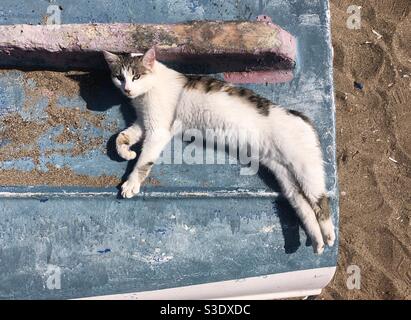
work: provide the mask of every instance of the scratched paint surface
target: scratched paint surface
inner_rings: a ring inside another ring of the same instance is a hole
[[[267,186],[264,174],[248,177],[239,175],[240,166],[234,165],[159,165],[153,169],[153,180],[146,185],[141,196],[129,201],[116,199],[116,179],[121,177],[127,168],[127,163],[118,161],[107,153],[107,141],[126,124],[124,118],[129,114],[127,104],[105,79],[88,86],[81,76],[77,76],[71,92],[63,91],[63,85],[52,88],[22,71],[0,71],[0,120],[12,115],[22,119],[22,123],[44,124],[45,131],[21,144],[24,157],[0,158],[0,170],[37,171],[40,177],[35,186],[13,186],[6,184],[0,188],[0,298],[68,298],[160,289],[336,265],[337,250],[327,248],[322,257],[314,256],[311,247],[306,246],[306,237],[292,211],[282,200],[269,193],[279,189]],[[187,0],[119,1],[97,0],[88,2],[61,0],[63,23],[112,22],[169,23],[200,19],[254,19],[262,13],[271,16],[274,22],[296,36],[298,40],[298,62],[294,80],[289,83],[273,85],[247,85],[252,89],[279,104],[307,113],[319,129],[326,160],[327,185],[330,192],[334,220],[338,220],[337,189],[335,151],[335,112],[332,94],[332,65],[328,5],[326,0],[310,1],[275,0],[219,1]],[[3,0],[0,5],[0,24],[43,23],[49,1],[23,1]],[[67,127],[86,146],[79,151],[73,141],[55,141],[67,126],[63,120],[49,123],[55,113],[81,115],[78,125]],[[74,178],[69,185],[40,186],[42,175],[57,169],[69,168],[72,175],[83,177],[79,186]],[[48,266],[58,266],[61,271],[61,290],[47,290]],[[10,141],[0,138],[0,154]],[[94,183],[103,176],[112,178]],[[193,196],[182,196],[188,192]],[[90,138],[95,142],[87,144]],[[214,197],[207,197],[210,191]]]

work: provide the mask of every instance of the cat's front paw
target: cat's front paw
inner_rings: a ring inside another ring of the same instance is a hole
[[[136,158],[137,156],[136,152],[130,150],[130,139],[129,137],[126,133],[122,132],[117,136],[116,141],[116,146],[117,152],[123,159],[128,160],[132,160]]]
[[[123,198],[131,198],[135,195],[139,193],[140,189],[140,183],[137,182],[132,180],[126,180],[128,181],[124,182],[121,188],[122,189],[121,194]]]

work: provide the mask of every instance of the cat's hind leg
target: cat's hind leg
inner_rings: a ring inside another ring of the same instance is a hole
[[[307,234],[311,239],[314,252],[318,254],[322,254],[324,249],[324,243],[322,233],[314,211],[310,204],[300,190],[296,182],[287,168],[283,165],[271,159],[262,161],[263,166],[264,165],[274,173],[281,187],[284,196],[295,210],[304,227]]]
[[[296,166],[290,165],[289,169],[301,192],[306,198],[315,212],[325,243],[329,246],[333,246],[336,237],[335,234],[335,230],[330,213],[324,177],[324,168],[319,154],[318,156],[319,160],[310,163],[303,166]]]

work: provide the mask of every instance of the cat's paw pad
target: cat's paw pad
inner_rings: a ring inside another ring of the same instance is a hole
[[[130,137],[125,133],[122,132],[117,136],[116,141],[116,148],[118,153],[123,159],[128,160],[132,160],[136,158],[137,156],[136,152],[130,150],[130,145],[131,145],[130,141]]]
[[[324,252],[324,250],[325,246],[323,242],[318,242],[320,243],[316,243],[314,244],[313,242],[313,249],[315,254],[320,255]]]
[[[135,159],[137,157],[137,153],[133,151],[130,150],[127,145],[123,145],[117,148],[117,150],[119,155],[124,159],[128,161],[131,160]]]
[[[333,230],[330,234],[326,235],[324,241],[325,239],[326,244],[330,247],[332,247],[334,245],[336,237],[334,232]]]
[[[121,194],[123,198],[131,198],[135,195],[139,193],[140,189],[140,185],[138,182],[127,180],[128,181],[124,182],[121,188],[122,189]]]
[[[324,221],[320,221],[320,226],[324,241],[329,247],[332,247],[334,244],[336,239],[335,230],[334,226],[331,220],[332,219],[328,219]]]

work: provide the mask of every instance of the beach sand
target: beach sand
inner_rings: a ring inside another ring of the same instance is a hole
[[[325,289],[319,299],[411,299],[410,221],[411,209],[411,27],[411,0],[356,0],[336,0],[331,2],[334,57],[334,74],[336,95],[337,123],[337,150],[340,191],[340,231],[339,263],[336,275],[329,286]],[[353,4],[362,6],[361,28],[356,30],[347,29],[346,22],[348,17],[347,8]],[[348,290],[346,283],[348,276],[347,267],[356,264],[361,270],[361,290]],[[355,89],[354,82],[362,84],[364,89]]]

